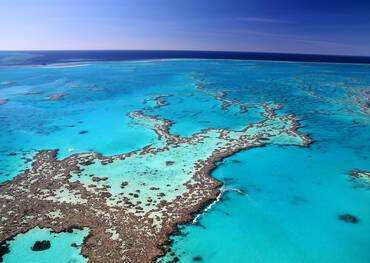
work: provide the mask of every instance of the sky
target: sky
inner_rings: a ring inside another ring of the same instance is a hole
[[[323,54],[360,55],[370,56],[370,0],[334,1],[328,0],[157,0],[0,0],[0,50],[81,50],[85,49],[156,50],[212,50]]]

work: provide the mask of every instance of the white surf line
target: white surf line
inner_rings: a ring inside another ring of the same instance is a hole
[[[215,200],[208,205],[202,212],[202,213],[197,214],[195,218],[193,219],[192,224],[198,223],[197,222],[200,216],[204,214],[209,210],[211,209],[213,205],[221,200],[221,197],[224,191],[225,191],[222,187],[221,190],[219,194],[216,198],[216,200]]]
[[[246,193],[241,190],[237,188],[227,188],[229,189],[225,189],[225,191],[233,191],[238,193],[242,195],[247,195],[247,193]]]
[[[247,193],[246,193],[241,190],[237,188],[227,188],[224,186],[222,186],[219,194],[214,201],[209,204],[201,213],[197,214],[195,218],[193,219],[192,224],[196,224],[201,215],[203,215],[213,207],[217,202],[221,201],[222,194],[225,192],[229,191],[233,191],[243,195],[247,195]]]

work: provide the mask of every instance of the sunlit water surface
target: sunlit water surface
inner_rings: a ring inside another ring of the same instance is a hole
[[[171,250],[160,262],[170,262],[178,259],[182,262],[202,261],[207,262],[338,262],[364,263],[370,262],[370,191],[367,187],[355,188],[348,173],[354,169],[370,170],[370,116],[367,110],[370,85],[370,66],[334,64],[199,60],[169,60],[171,61],[106,62],[64,66],[10,67],[0,69],[0,99],[8,101],[0,107],[0,181],[10,180],[27,168],[36,151],[44,149],[59,149],[58,158],[63,158],[78,152],[95,151],[110,155],[131,151],[157,141],[157,134],[136,124],[127,114],[147,106],[143,101],[156,95],[168,95],[168,106],[150,110],[152,114],[175,121],[170,131],[187,137],[205,128],[216,127],[236,129],[261,120],[261,116],[252,109],[243,115],[231,108],[227,112],[221,109],[219,101],[197,88],[199,84],[212,91],[225,90],[228,98],[234,98],[251,105],[258,103],[277,103],[284,106],[280,114],[292,113],[303,120],[301,131],[310,135],[315,141],[309,148],[275,145],[243,151],[224,160],[211,175],[225,183],[226,189],[240,189],[248,194],[243,196],[231,190],[224,193],[221,201],[200,217],[197,223],[180,227],[180,233],[171,238],[173,242]],[[32,258],[32,262],[44,262],[45,252],[31,252],[29,242],[40,236],[44,239],[51,235],[47,230],[32,230],[29,234],[12,241],[11,253],[4,257],[4,262],[17,262],[13,258]],[[48,255],[57,255],[61,252],[73,255],[74,251],[66,248],[71,236],[58,234]],[[355,224],[338,219],[340,214],[352,214],[360,221]],[[49,96],[64,94],[60,100],[50,100]]]

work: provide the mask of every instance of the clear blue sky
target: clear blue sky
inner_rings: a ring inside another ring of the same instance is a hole
[[[323,0],[171,0],[0,0],[0,50],[95,49],[110,49],[219,50],[333,54],[370,55],[370,0],[337,1]]]

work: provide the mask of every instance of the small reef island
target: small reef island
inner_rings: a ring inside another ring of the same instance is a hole
[[[22,174],[1,184],[0,203],[0,213],[2,217],[0,228],[1,256],[11,252],[7,246],[11,240],[39,228],[54,234],[84,230],[86,234],[82,246],[76,245],[90,262],[137,262],[151,262],[165,253],[168,248],[170,234],[176,232],[176,225],[191,222],[199,211],[218,198],[222,191],[222,183],[209,175],[218,162],[242,150],[263,146],[267,144],[308,146],[312,141],[308,136],[298,131],[300,125],[295,115],[280,115],[276,113],[282,106],[271,103],[252,105],[259,110],[264,120],[246,126],[239,130],[216,128],[205,129],[188,137],[184,137],[171,133],[170,128],[174,123],[170,120],[149,114],[148,109],[168,106],[166,99],[169,95],[159,95],[144,101],[146,107],[128,114],[136,123],[152,130],[158,135],[158,140],[154,143],[132,152],[111,156],[104,156],[96,152],[77,153],[63,159],[56,159],[57,150],[44,150],[37,153],[32,162],[32,166]],[[241,101],[227,99],[224,91],[210,91],[199,85],[198,88],[219,102],[219,106],[225,111],[234,106],[241,113],[248,111],[248,106]],[[32,246],[32,250],[39,251],[48,249],[50,244],[49,240],[39,240]],[[60,95],[50,99],[59,99]]]

